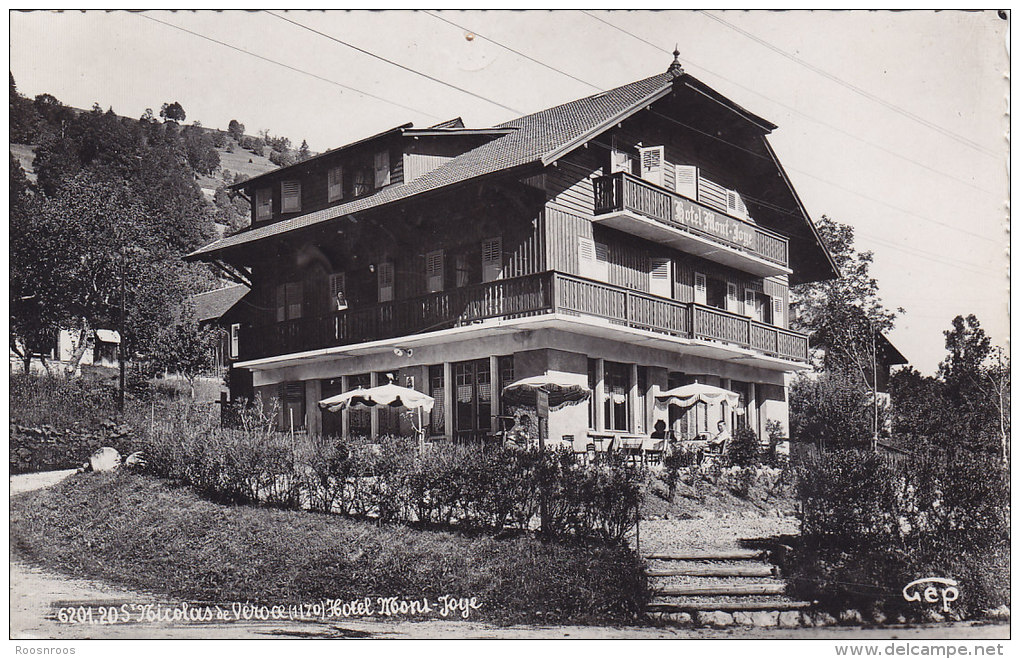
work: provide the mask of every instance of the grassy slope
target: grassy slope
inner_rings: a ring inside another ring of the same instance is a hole
[[[424,531],[312,513],[215,504],[199,497],[188,488],[173,486],[154,478],[122,472],[75,475],[55,487],[11,499],[11,549],[15,556],[76,576],[89,577],[189,601],[248,601],[267,604],[312,602],[322,598],[352,598],[368,596],[429,597],[434,601],[439,595],[476,596],[482,605],[476,616],[501,623],[540,622],[606,623],[632,621],[646,598],[643,576],[630,550],[543,544],[530,537],[500,539]]]
[[[34,182],[36,180],[36,176],[33,165],[35,156],[36,145],[27,145],[10,143],[10,152],[18,160],[28,179]]]

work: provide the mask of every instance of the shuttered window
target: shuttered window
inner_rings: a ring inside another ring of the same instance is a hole
[[[388,150],[384,150],[376,153],[374,159],[374,187],[378,189],[390,184],[391,179],[390,164],[390,155]]]
[[[256,190],[256,220],[267,220],[272,218],[272,189],[267,187]]]
[[[762,300],[755,290],[745,289],[745,303],[744,314],[758,321],[762,321]]]
[[[784,327],[784,319],[783,298],[779,297],[774,297],[772,300],[772,324],[779,327]]]
[[[727,190],[727,212],[733,216],[742,219],[747,219],[747,209],[739,193],[733,190]]]
[[[373,174],[371,169],[366,167],[357,169],[354,173],[353,192],[354,196],[359,196],[367,194],[371,192],[371,182]]]
[[[482,282],[490,282],[499,279],[501,275],[502,265],[501,236],[484,240],[482,246]]]
[[[675,165],[675,191],[680,194],[693,200],[697,200],[698,190],[698,167],[690,165]]]
[[[608,281],[608,247],[604,244],[595,242],[590,238],[578,237],[579,272],[581,276],[602,281]]]
[[[391,262],[384,262],[379,264],[377,268],[378,284],[378,298],[379,302],[385,302],[392,301],[394,296],[394,264]]]
[[[704,305],[707,304],[707,279],[705,274],[696,272],[694,274],[694,299],[695,303]]]
[[[726,287],[726,310],[735,313],[739,313],[738,287],[733,283],[727,282]]]
[[[700,178],[698,188],[698,201],[703,203],[721,212],[727,212],[727,206],[728,190],[725,188],[705,178]]]
[[[664,146],[661,146],[639,148],[641,178],[651,183],[658,185],[663,185]]]
[[[649,291],[651,294],[667,298],[672,297],[672,293],[671,258],[657,258],[650,258],[649,265]]]
[[[435,250],[437,251],[428,252],[425,257],[426,285],[429,292],[439,292],[444,290],[444,254],[443,250]]]
[[[301,209],[301,185],[299,181],[295,180],[282,181],[281,187],[282,195],[281,208],[283,213],[294,212],[299,212]]]
[[[331,303],[331,309],[334,311],[341,311],[347,309],[348,305],[346,294],[346,277],[344,272],[334,273],[329,276],[329,292]]]
[[[339,166],[328,169],[328,201],[331,202],[343,199],[343,168]]]
[[[236,323],[231,325],[230,334],[229,355],[231,359],[235,359],[239,357],[240,325]]]

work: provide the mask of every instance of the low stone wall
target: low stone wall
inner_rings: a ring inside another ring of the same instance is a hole
[[[135,434],[130,426],[109,420],[102,422],[100,429],[90,430],[76,429],[62,430],[46,425],[36,427],[10,423],[10,469],[12,474],[75,468],[84,464],[95,450],[104,446],[111,446],[124,455],[130,454]]]

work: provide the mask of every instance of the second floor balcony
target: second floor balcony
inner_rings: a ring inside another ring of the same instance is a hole
[[[751,222],[729,215],[707,205],[648,182],[627,173],[617,172],[594,180],[595,197],[594,221],[740,270],[764,277],[792,273],[789,268],[788,239]]]
[[[808,358],[808,339],[805,335],[709,306],[681,302],[558,272],[543,273],[506,279],[321,315],[243,328],[240,339],[240,359],[246,361],[419,334],[480,323],[496,319],[509,320],[557,314],[566,317],[587,318],[615,325],[719,346],[725,354],[727,347],[740,349],[733,354],[739,358],[747,352],[788,361],[806,362]]]

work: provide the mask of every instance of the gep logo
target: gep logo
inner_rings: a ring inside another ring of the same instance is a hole
[[[959,596],[958,584],[955,580],[935,577],[929,577],[916,580],[906,585],[902,590],[905,601],[916,602],[924,601],[928,603],[935,603],[941,600],[943,612],[950,612],[950,603],[957,600]]]

